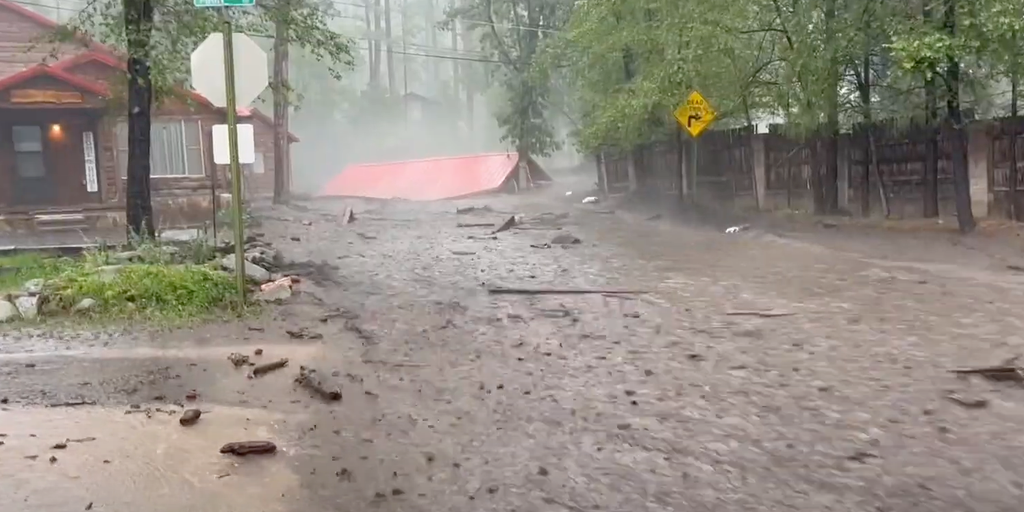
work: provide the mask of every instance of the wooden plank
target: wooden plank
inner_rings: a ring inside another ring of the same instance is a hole
[[[54,104],[79,104],[84,102],[83,95],[78,92],[29,89],[16,89],[9,92],[10,103],[17,104],[43,103]]]

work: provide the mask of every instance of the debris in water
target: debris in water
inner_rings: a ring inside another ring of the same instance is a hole
[[[93,506],[93,502],[89,502],[86,506],[84,510],[88,511],[92,510]]]
[[[310,390],[323,399],[331,401],[341,401],[343,397],[340,384],[334,384],[327,382],[320,377],[316,369],[300,366],[300,371],[295,380],[297,384]]]
[[[81,399],[79,400],[72,400],[61,402],[51,403],[46,406],[49,407],[54,408],[59,407],[75,407],[89,405],[96,405],[96,401],[88,400]]]
[[[589,204],[598,203],[600,199],[595,196],[588,196],[582,200],[582,204]]]
[[[494,227],[496,223],[459,223],[455,226],[458,228],[468,228],[489,227]]]
[[[494,234],[500,233],[506,231],[507,231],[516,225],[517,221],[515,216],[510,216],[504,223],[491,233]]]
[[[615,294],[619,295],[638,294],[645,294],[651,292],[639,290],[592,289],[550,288],[517,288],[493,287],[488,289],[488,294],[507,294],[530,295],[543,295],[568,294],[572,295],[589,294]]]
[[[62,450],[67,448],[67,442],[59,442],[54,444],[51,448],[51,449]]]
[[[265,374],[286,367],[289,361],[286,357],[276,361],[255,366],[252,371],[250,378],[259,377]]]
[[[398,488],[393,488],[391,492],[392,496],[400,496],[406,493],[402,489]]]
[[[951,371],[959,376],[964,377],[971,375],[978,375],[989,380],[999,382],[1009,382],[1024,383],[1024,369],[1014,365],[1002,365],[998,366],[952,370]]]
[[[867,460],[879,458],[878,454],[866,451],[860,450],[846,457],[848,460],[860,463],[865,463]]]
[[[271,454],[277,451],[277,447],[273,442],[267,441],[243,441],[239,442],[231,442],[222,446],[219,451],[223,454],[231,454],[239,456],[245,456],[251,454]]]
[[[662,219],[664,215],[660,214],[656,214],[646,218],[645,220],[649,221],[653,221]]]
[[[263,350],[262,348],[258,348],[254,350],[254,355],[259,356],[263,354]]]
[[[493,211],[491,207],[485,205],[481,207],[473,206],[466,207],[462,208],[457,208],[456,214],[467,214],[475,212],[489,212]]]
[[[292,338],[295,339],[306,339],[311,340],[318,339],[322,339],[323,335],[319,333],[311,331],[307,327],[303,327],[296,330],[288,330],[284,331]]]
[[[966,408],[977,409],[987,407],[988,403],[987,399],[965,397],[955,393],[949,393],[945,398]]]
[[[192,390],[188,392],[187,392],[185,396],[186,400],[192,401],[197,399],[198,397],[198,393],[196,390]]]
[[[565,194],[565,196],[570,196],[574,193],[571,191],[567,191]]]
[[[350,207],[346,207],[341,217],[341,224],[344,225],[350,224],[356,220],[353,209]]]
[[[748,230],[750,226],[745,224],[743,225],[733,226],[726,229],[725,232],[727,234],[733,234]]]
[[[475,255],[476,253],[477,252],[469,251],[453,250],[450,252],[454,255],[459,256],[464,256]]]
[[[578,244],[582,243],[581,239],[569,233],[563,233],[557,235],[551,240],[550,244],[555,245],[569,245]]]
[[[796,313],[787,311],[765,310],[733,310],[725,312],[727,316],[756,316],[764,318],[769,318],[789,316],[795,315]]]
[[[52,454],[49,458],[49,462],[52,464],[55,464],[58,460],[56,456],[52,456]]]
[[[199,409],[189,409],[185,410],[179,420],[180,426],[191,426],[197,423],[202,413]]]
[[[248,365],[250,361],[248,356],[240,353],[234,352],[229,355],[228,359],[236,368]]]

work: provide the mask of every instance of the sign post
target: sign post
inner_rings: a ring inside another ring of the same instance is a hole
[[[240,303],[245,303],[244,215],[242,191],[242,176],[239,160],[239,150],[237,124],[237,107],[250,104],[268,85],[268,74],[267,55],[253,41],[243,34],[234,34],[232,24],[227,12],[223,12],[222,33],[214,33],[207,37],[191,55],[191,76],[194,89],[205,97],[215,106],[225,109],[230,166],[234,240],[235,250],[235,274]],[[253,6],[256,0],[193,0],[196,7]],[[241,64],[243,76],[239,77],[236,71],[236,64]]]
[[[708,102],[698,91],[694,90],[687,98],[686,103],[677,108],[673,114],[679,125],[690,134],[692,142],[690,154],[690,162],[687,169],[690,187],[691,200],[695,200],[696,196],[698,139],[703,133],[717,118],[717,113]]]

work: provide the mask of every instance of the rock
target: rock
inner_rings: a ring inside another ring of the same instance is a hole
[[[565,245],[580,244],[581,240],[577,237],[569,233],[564,233],[556,235],[550,242],[553,245]]]
[[[96,271],[102,281],[113,281],[122,270],[123,266],[122,265],[108,265],[97,268]]]
[[[290,278],[281,278],[279,280],[263,285],[260,292],[255,295],[255,300],[263,302],[276,302],[286,300],[292,296],[292,287]]]
[[[114,261],[124,263],[136,261],[140,261],[142,258],[141,253],[137,251],[126,251],[113,254],[110,258]]]
[[[39,315],[42,303],[41,296],[35,295],[37,296],[26,296],[15,298],[15,305],[23,318],[28,319],[34,319]]]
[[[251,454],[270,454],[275,452],[277,448],[274,443],[267,441],[243,441],[239,442],[230,442],[221,447],[220,453],[225,454],[229,453],[234,455],[243,456]]]
[[[190,426],[196,424],[200,418],[202,412],[198,409],[189,409],[185,410],[179,420],[180,426]]]
[[[249,261],[245,261],[244,272],[247,278],[253,281],[264,283],[270,280],[270,273],[265,269]],[[221,259],[220,262],[221,267],[229,271],[233,272],[236,270],[235,259],[235,255],[228,255]]]
[[[72,308],[72,312],[85,312],[90,310],[94,308],[98,303],[95,299],[89,298],[84,298],[77,304]]]
[[[248,365],[250,361],[249,356],[235,352],[229,355],[228,359],[236,368]]]
[[[20,314],[18,308],[13,304],[5,300],[0,300],[0,323],[4,323],[14,321],[20,318]]]
[[[42,279],[33,279],[28,281],[24,284],[22,288],[24,292],[30,295],[37,295],[41,293],[45,285],[45,281]]]

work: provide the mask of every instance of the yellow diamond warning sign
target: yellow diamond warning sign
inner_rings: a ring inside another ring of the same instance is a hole
[[[698,91],[693,91],[688,97],[685,104],[675,110],[674,116],[680,125],[694,138],[699,137],[712,123],[716,118],[717,114],[704,97]]]

